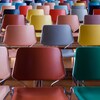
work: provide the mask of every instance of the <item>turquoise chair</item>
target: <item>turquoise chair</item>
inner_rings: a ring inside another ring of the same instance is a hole
[[[15,8],[18,9],[19,9],[19,6],[26,6],[26,3],[21,3],[17,2],[16,4],[15,2]]]
[[[66,12],[66,14],[70,14],[69,13],[67,5],[56,5],[55,4],[54,9],[64,9]]]
[[[95,81],[99,81],[100,83],[100,47],[80,47],[76,49],[75,63],[73,69],[72,74],[74,81],[76,84],[76,86],[72,88],[75,95],[77,96],[78,100],[100,100],[100,85],[98,86],[86,86],[84,81],[90,81],[94,80]]]

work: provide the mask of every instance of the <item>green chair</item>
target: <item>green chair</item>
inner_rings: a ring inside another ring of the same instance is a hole
[[[72,74],[74,81],[76,84],[76,86],[72,88],[73,91],[76,96],[77,96],[78,100],[100,100],[100,85],[98,86],[86,86],[84,81],[99,81],[100,83],[100,47],[80,47],[76,49],[76,54],[75,63],[73,69]]]

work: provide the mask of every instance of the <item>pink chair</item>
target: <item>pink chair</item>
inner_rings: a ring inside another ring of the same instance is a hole
[[[7,79],[10,77],[10,71],[11,73],[10,68],[8,56],[7,48],[2,46],[0,46],[0,84],[3,84],[6,80]],[[5,85],[7,86],[3,85],[1,85],[0,88],[0,100],[4,100],[8,93],[10,91],[9,86]]]
[[[4,37],[4,42],[3,40],[4,44],[5,44],[9,46],[21,47],[24,46],[31,46],[35,44],[37,42],[36,39],[34,27],[31,25],[8,25],[6,29],[6,31]]]

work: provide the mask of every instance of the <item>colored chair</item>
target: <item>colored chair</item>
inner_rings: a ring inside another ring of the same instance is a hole
[[[19,15],[20,14],[18,9],[5,9],[3,13],[3,17],[4,19],[4,15],[7,14],[12,14]]]
[[[61,9],[66,11],[66,14],[70,14],[69,13],[67,5],[56,5],[55,4],[54,9]]]
[[[80,25],[79,24],[78,16],[76,15],[61,15],[59,16],[58,16],[57,20],[57,24],[67,24],[71,26],[72,32],[74,32],[78,31]]]
[[[100,15],[100,9],[93,9],[93,15]]]
[[[20,6],[19,8],[20,14],[24,15],[26,18],[26,15],[29,9],[32,9],[32,6],[30,5],[28,6]]]
[[[53,2],[47,2],[43,4],[45,5],[49,5],[50,7],[50,9],[54,9],[55,3]]]
[[[18,15],[10,14],[6,14],[3,19],[1,27],[2,29],[6,29],[6,26],[9,25],[25,25],[25,20],[23,15]]]
[[[72,9],[71,12],[72,15],[77,15],[80,22],[83,22],[84,20],[84,16],[87,15],[88,15],[88,13],[86,9]]]
[[[85,3],[80,3],[76,2],[75,4],[74,2],[74,6],[86,6]]]
[[[32,15],[44,15],[44,13],[43,9],[29,9],[26,15],[26,19],[30,22],[30,19]]]
[[[80,47],[76,49],[75,63],[73,68],[72,75],[74,80],[76,84],[77,85],[72,88],[75,95],[77,96],[78,100],[99,100],[100,98],[100,83],[99,86],[94,85],[88,86],[86,84],[87,81],[100,81],[100,47]]]
[[[33,9],[37,9],[37,6],[41,6],[43,4],[39,3],[34,3],[32,2],[31,4]]]
[[[4,10],[9,9],[15,9],[15,6],[2,6],[2,12],[3,14]]]
[[[0,3],[0,11],[2,8],[2,6],[11,6],[11,3]]]
[[[74,5],[70,8],[75,9],[86,9],[86,7],[84,5],[80,6],[74,6]]]
[[[26,6],[26,3],[15,3],[15,8],[18,9],[19,9],[20,6]]]
[[[11,73],[9,72],[11,72],[10,69],[9,61],[8,56],[7,48],[3,46],[0,46],[0,84],[2,84],[9,78]],[[7,85],[0,85],[0,100],[4,100],[10,90],[9,86]]]
[[[56,24],[57,18],[59,15],[66,15],[66,11],[63,9],[64,10],[60,9],[52,9],[51,8],[50,13],[52,20],[53,24]]]
[[[23,1],[27,4],[25,5],[32,5],[30,4],[34,1],[32,0],[25,0]]]
[[[13,73],[13,78],[20,81],[21,80],[51,80],[53,81],[62,79],[65,75],[64,67],[61,56],[61,53],[59,49],[54,47],[34,47],[32,48],[20,48],[17,53],[15,65]],[[25,87],[15,87],[14,89],[14,93],[12,99],[13,100],[19,100],[17,99],[24,100],[48,100],[68,100],[68,98],[64,93],[64,91],[62,87],[61,86],[56,87],[52,87],[48,86],[49,87],[35,87],[31,88]],[[23,73],[23,69],[24,67],[24,71]],[[21,95],[21,99],[20,97]]]
[[[30,24],[34,26],[36,31],[38,31],[42,30],[43,25],[51,25],[52,24],[52,20],[50,15],[32,15],[31,18]]]
[[[57,47],[63,46],[63,48],[66,48],[74,42],[73,36],[71,30],[70,26],[68,25],[44,25],[42,32],[41,41],[40,39],[41,44],[48,46],[59,46]],[[74,51],[71,49],[62,49],[62,56],[65,57],[73,57],[74,55]]]
[[[63,25],[67,24],[70,25],[74,39],[74,42],[77,42],[78,37],[79,33],[79,29],[80,25],[79,23],[78,16],[76,15],[60,15],[59,17],[58,15],[57,22],[58,25]]]
[[[84,18],[84,24],[97,24],[95,25],[100,24],[100,15],[86,15]]]
[[[100,38],[99,40],[100,34],[100,25],[81,25],[80,27],[80,31],[78,39],[79,44],[85,46],[96,46],[100,45]]]
[[[91,16],[93,13],[93,9],[100,9],[100,3],[98,2],[89,2],[88,7],[88,12]]]
[[[31,25],[8,25],[6,28],[6,33],[5,31],[4,39],[3,43],[7,45],[8,46],[13,46],[15,47],[20,46],[18,47],[27,46],[31,46],[35,44],[36,43],[36,39],[34,27]]]
[[[10,0],[1,0],[0,3],[10,3]]]
[[[37,6],[37,9],[43,9],[44,10],[44,14],[47,15],[49,15],[50,7],[49,5],[44,5],[40,6]]]

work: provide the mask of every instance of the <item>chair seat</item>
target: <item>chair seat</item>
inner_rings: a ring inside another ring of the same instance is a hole
[[[0,86],[0,100],[4,100],[4,98],[10,90],[9,87],[10,86]]]
[[[62,49],[62,56],[65,57],[74,57],[74,51],[71,49]]]
[[[100,100],[100,86],[92,87],[94,86],[82,87],[77,87],[79,86],[73,88],[74,90],[75,95],[77,96],[79,100]]]
[[[67,96],[64,94],[64,90],[61,88],[55,87],[51,88],[53,87],[48,88],[50,87],[46,88],[22,88],[18,87],[14,89],[14,94],[12,98],[12,100],[68,100]]]

